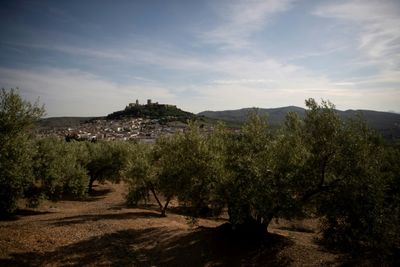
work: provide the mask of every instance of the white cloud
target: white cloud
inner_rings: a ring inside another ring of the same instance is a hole
[[[215,6],[217,14],[221,22],[213,29],[203,33],[200,36],[203,41],[207,43],[219,44],[224,47],[235,48],[240,48],[249,45],[249,38],[256,32],[261,30],[266,25],[273,15],[286,11],[291,7],[293,0],[248,0],[246,1],[240,0],[234,1],[224,1],[222,5]]]

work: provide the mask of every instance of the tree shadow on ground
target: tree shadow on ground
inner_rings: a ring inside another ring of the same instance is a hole
[[[10,259],[0,259],[0,266],[55,266],[75,265],[82,266],[203,266],[285,266],[291,264],[291,259],[281,256],[279,252],[292,242],[284,237],[270,234],[263,237],[253,238],[235,234],[230,227],[223,226],[214,228],[200,228],[188,231],[176,230],[166,227],[135,230],[125,230],[89,239],[59,248],[53,251],[37,253],[36,252],[12,254]]]
[[[363,266],[367,267],[372,266],[400,266],[400,248],[396,249],[392,251],[384,251],[363,247],[365,248],[359,247],[358,248],[347,246],[340,246],[339,244],[335,244],[321,238],[317,238],[313,240],[320,248],[322,250],[328,251],[331,253],[339,255],[336,261],[336,265],[339,265],[343,267],[359,266]]]
[[[113,192],[114,191],[110,188],[106,188],[100,189],[93,188],[93,190],[92,191],[87,193],[86,196],[76,198],[78,197],[71,195],[64,195],[58,199],[56,200],[59,201],[68,201],[87,202],[92,202],[97,201],[103,199],[109,194]]]
[[[385,255],[379,254],[375,251],[368,251],[370,252],[358,253],[351,253],[345,254],[339,258],[342,267],[361,266],[400,266],[400,257],[398,252],[392,255]]]
[[[195,213],[193,207],[181,206],[177,206],[175,207],[168,207],[166,211],[167,217],[169,213],[170,214],[180,215],[188,217],[200,218],[205,219],[211,219],[214,221],[221,222],[225,222],[228,220],[227,219],[220,216],[213,215],[211,212],[205,212],[202,214]],[[160,209],[160,207],[155,203],[154,203],[148,202],[150,203],[142,203],[135,205],[129,205],[125,203],[112,206],[112,207],[108,208],[108,210],[121,210],[125,208],[131,208],[140,209],[157,212],[157,213],[161,214]]]
[[[124,209],[131,208],[130,206],[125,203],[118,203],[120,204],[115,204],[111,205],[108,209],[107,207],[107,210],[111,210],[118,211]]]
[[[125,203],[121,203],[123,204],[119,204],[111,206],[108,210],[112,210],[131,209],[139,209],[146,210],[150,212],[155,212],[161,214],[160,207],[155,203],[141,203],[136,205],[132,205]],[[170,213],[170,211],[168,207],[166,214]]]
[[[295,226],[291,225],[293,226],[285,226],[277,227],[277,229],[288,231],[297,232],[310,233],[314,233],[317,232],[313,229],[312,229],[305,227],[299,226]]]
[[[97,214],[91,214],[72,216],[54,220],[50,220],[50,224],[57,226],[65,226],[90,222],[102,220],[128,220],[146,218],[163,218],[160,214],[154,212],[148,211],[141,212],[133,212],[119,213],[115,213],[103,214],[105,213]]]
[[[100,197],[105,196],[110,193],[114,191],[113,190],[109,188],[99,189],[95,189],[95,188],[87,194],[91,197]]]
[[[23,217],[30,216],[40,215],[53,213],[54,212],[44,211],[40,211],[29,209],[19,209],[14,212],[15,213],[9,214],[0,214],[0,221],[14,221],[18,220]]]
[[[214,220],[215,221],[226,221],[226,218],[222,218],[219,214],[213,214],[213,210],[206,207],[200,210],[198,208],[190,206],[172,206],[174,207],[170,207],[167,209],[167,213],[170,213],[189,217],[193,216],[197,218],[210,219]]]

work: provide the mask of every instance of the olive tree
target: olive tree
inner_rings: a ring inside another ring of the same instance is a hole
[[[162,204],[158,194],[159,190],[158,181],[156,174],[156,167],[153,160],[153,147],[151,144],[137,143],[130,152],[128,162],[124,170],[123,175],[129,186],[129,192],[127,196],[127,204],[135,206],[142,200],[147,201],[149,200],[149,192],[151,192],[159,205],[161,214],[164,216],[168,203]]]
[[[324,100],[320,105],[314,99],[310,99],[305,101],[308,108],[303,121],[294,113],[288,114],[284,125],[280,130],[272,134],[267,125],[266,121],[254,114],[250,116],[249,120],[240,133],[230,134],[228,138],[225,137],[225,163],[226,175],[221,186],[225,202],[227,206],[230,220],[232,224],[240,224],[259,225],[264,232],[273,218],[278,217],[291,218],[304,215],[304,207],[322,195],[339,186],[341,182],[347,178],[346,165],[350,172],[354,166],[349,165],[350,159],[356,159],[356,155],[342,156],[351,147],[351,143],[342,142],[353,132],[347,130],[344,123],[339,117],[331,103]]]
[[[33,182],[32,163],[32,159],[35,149],[31,141],[31,132],[35,123],[44,113],[44,108],[37,103],[33,104],[22,99],[16,90],[12,89],[8,90],[2,89],[0,92],[0,181],[0,213],[6,213],[13,212],[16,208],[17,200],[23,196],[25,190]]]
[[[191,123],[185,132],[176,134],[172,137],[163,138],[159,139],[154,148],[154,159],[157,166],[157,175],[160,188],[163,194],[168,200],[175,196],[183,205],[193,207],[192,211],[193,215],[200,215],[208,212],[208,202],[213,183],[218,173],[215,167],[215,155],[209,147],[208,136],[202,133],[199,127],[196,123]]]
[[[147,198],[149,192],[153,195],[159,206],[161,214],[165,215],[169,203],[173,198],[177,198],[180,203],[190,208],[191,214],[197,216],[208,212],[209,208],[211,192],[218,174],[216,155],[211,148],[209,144],[209,137],[202,133],[198,125],[192,122],[184,133],[178,133],[172,136],[159,138],[154,146],[139,144],[132,153],[125,175],[129,182],[130,186],[130,192],[127,199],[135,204],[138,200]]]
[[[345,133],[341,141],[341,147],[339,151],[340,159],[335,160],[335,175],[342,177],[337,185],[321,197],[318,203],[318,210],[323,219],[323,232],[325,240],[328,244],[338,246],[348,251],[373,250],[378,253],[380,257],[395,255],[394,251],[400,249],[400,211],[400,199],[399,188],[400,182],[399,169],[400,165],[398,159],[400,154],[398,147],[384,146],[378,136],[366,126],[364,122],[357,120],[348,123],[345,127]]]
[[[128,158],[129,144],[128,142],[120,142],[117,141],[113,142],[106,142],[86,143],[88,149],[89,157],[85,167],[87,170],[90,178],[88,188],[89,192],[93,191],[92,190],[94,180],[100,181],[109,180],[114,182],[118,182],[121,178],[121,173],[127,163]]]
[[[85,160],[88,155],[85,145],[80,142],[66,142],[55,139],[41,139],[36,142],[37,152],[34,158],[34,171],[36,184],[32,186],[45,197],[55,200],[66,194],[76,197],[80,197],[84,196],[87,190],[87,185],[89,180],[86,169],[84,167]],[[33,199],[39,196],[32,195]]]
[[[271,162],[270,154],[271,144],[271,136],[265,118],[258,117],[255,113],[251,113],[248,121],[239,133],[230,133],[225,139],[225,154],[224,167],[226,170],[222,183],[219,187],[223,189],[221,192],[228,209],[229,219],[232,224],[247,224],[256,221],[260,223],[269,219],[266,211],[272,209],[273,201],[269,198],[273,196],[270,191],[271,187],[269,183],[272,174],[270,170]]]

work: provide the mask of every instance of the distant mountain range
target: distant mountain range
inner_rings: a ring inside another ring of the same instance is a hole
[[[93,119],[120,119],[128,117],[137,117],[143,116],[160,119],[168,117],[173,117],[178,120],[199,118],[208,123],[214,123],[219,120],[227,122],[228,126],[237,126],[245,122],[249,113],[253,108],[245,108],[236,110],[214,111],[204,111],[197,114],[197,115],[187,112],[181,110],[175,106],[169,105],[163,105],[153,104],[150,106],[144,105],[140,107],[127,107],[123,110],[112,113],[105,117],[57,117],[41,119],[38,127],[44,128],[76,127],[83,123],[87,122]],[[370,127],[380,132],[385,139],[390,141],[400,140],[400,114],[387,112],[383,112],[368,110],[349,110],[343,111],[337,110],[338,114],[344,119],[356,118],[359,113],[362,116]],[[287,106],[289,107],[273,108],[268,109],[262,108],[257,108],[258,114],[263,115],[267,115],[269,124],[273,126],[278,126],[284,123],[285,117],[288,112],[296,112],[303,119],[306,111],[304,108],[293,106]]]
[[[337,110],[338,114],[344,119],[356,118],[360,114],[365,120],[370,127],[380,132],[386,140],[400,140],[400,114],[387,112],[383,112],[368,110],[349,110],[343,111]],[[269,123],[274,126],[280,125],[284,122],[286,114],[289,112],[295,112],[302,118],[304,118],[306,110],[304,108],[293,106],[287,106],[289,107],[273,108],[268,109],[260,108],[256,108],[259,115],[267,115]],[[250,111],[255,109],[253,108],[242,108],[244,109],[219,111],[204,111],[197,114],[200,116],[230,122],[242,123],[245,122]]]

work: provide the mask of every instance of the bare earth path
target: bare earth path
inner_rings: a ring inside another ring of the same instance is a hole
[[[336,266],[338,261],[338,255],[325,251],[314,242],[315,233],[290,231],[285,228],[286,224],[273,224],[269,231],[276,234],[262,240],[248,240],[230,235],[225,227],[216,227],[226,222],[201,219],[198,227],[189,227],[185,216],[171,213],[166,217],[160,217],[158,212],[150,208],[144,209],[125,208],[124,203],[125,185],[104,184],[95,186],[95,193],[85,201],[71,201],[47,202],[34,210],[24,210],[14,219],[0,221],[0,266],[267,266]]]

